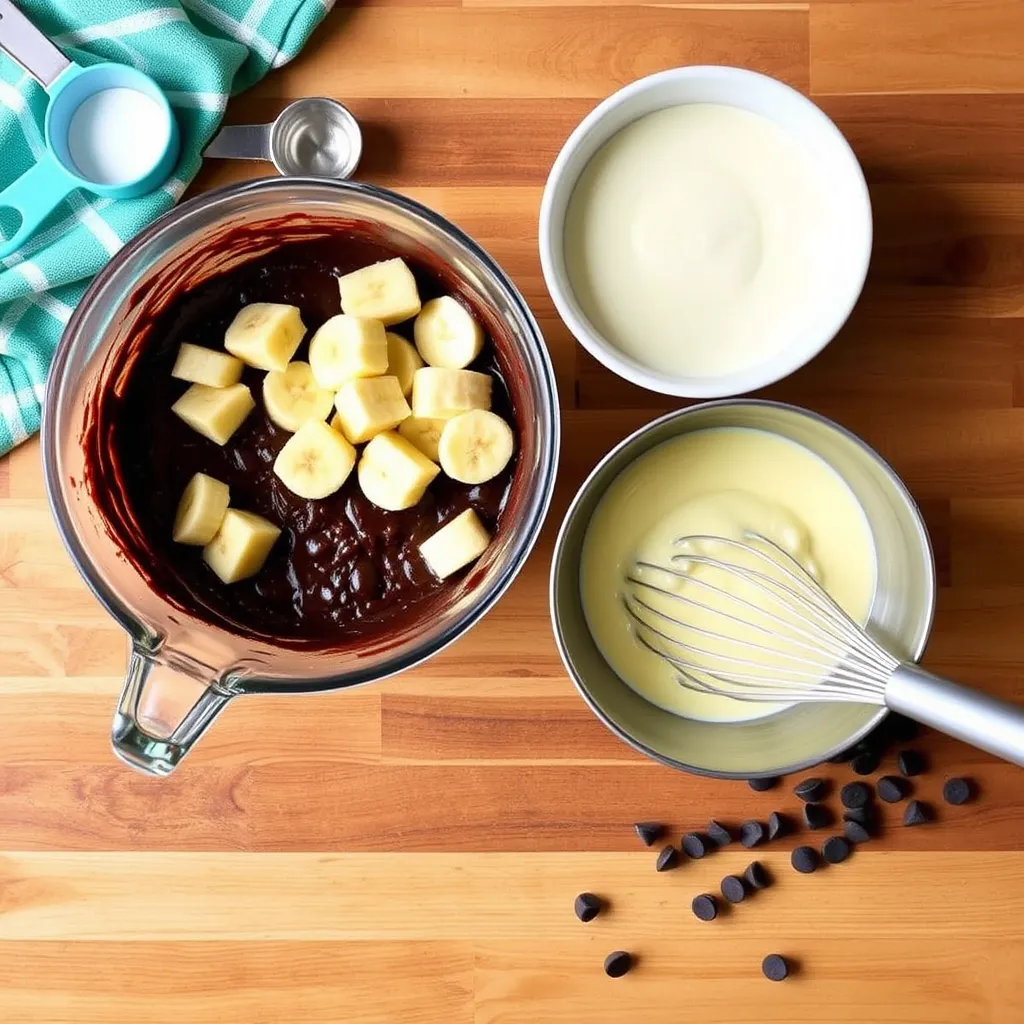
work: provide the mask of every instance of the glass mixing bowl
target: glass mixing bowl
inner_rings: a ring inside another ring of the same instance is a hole
[[[112,737],[115,753],[130,765],[155,775],[168,775],[226,704],[242,694],[293,693],[339,689],[378,680],[409,668],[436,654],[479,620],[511,583],[534,545],[552,495],[559,443],[558,404],[553,371],[542,336],[524,300],[497,264],[464,233],[436,213],[395,193],[353,182],[272,177],[200,195],[159,219],[123,248],[95,279],[70,320],[55,356],[44,410],[42,438],[46,484],[53,513],[68,551],[92,592],[130,636],[130,656],[125,685],[115,714]],[[129,344],[144,312],[161,306],[180,290],[285,241],[293,228],[299,238],[321,229],[366,232],[394,251],[442,267],[441,276],[466,295],[487,322],[512,399],[519,432],[519,457],[509,498],[493,543],[469,573],[453,584],[442,606],[387,637],[339,649],[298,649],[238,636],[189,614],[153,590],[91,498],[83,439],[94,425],[89,408],[98,390],[113,386],[112,358]],[[216,238],[240,235],[256,241],[231,253],[217,249]]]

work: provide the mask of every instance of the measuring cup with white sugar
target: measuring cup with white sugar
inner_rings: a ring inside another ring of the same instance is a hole
[[[50,96],[44,124],[45,150],[34,165],[0,193],[0,214],[13,209],[21,221],[11,237],[0,241],[0,259],[20,247],[69,192],[79,188],[109,198],[130,198],[151,192],[167,180],[180,152],[178,129],[166,97],[150,77],[128,66],[107,62],[83,67],[71,61],[8,0],[0,0],[0,47],[40,83]]]

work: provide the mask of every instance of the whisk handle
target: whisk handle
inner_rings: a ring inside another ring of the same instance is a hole
[[[997,699],[932,674],[914,664],[903,664],[895,669],[886,685],[885,700],[889,708],[1024,768],[1024,708]]]

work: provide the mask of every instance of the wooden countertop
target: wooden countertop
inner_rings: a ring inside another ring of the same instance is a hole
[[[634,819],[662,819],[676,828],[796,809],[788,786],[773,793],[677,774],[637,757],[592,718],[563,674],[549,631],[545,586],[553,534],[573,489],[608,445],[667,407],[666,400],[621,384],[576,348],[543,289],[534,237],[540,189],[559,144],[593,103],[636,76],[683,63],[727,62],[765,71],[811,93],[849,137],[867,170],[876,214],[875,258],[863,299],[850,323],[822,357],[769,394],[813,407],[856,431],[893,463],[924,507],[937,552],[942,589],[927,665],[1007,698],[1024,701],[1024,68],[1024,5],[1014,0],[869,0],[661,5],[437,3],[382,2],[332,14],[301,58],[231,105],[231,121],[271,117],[291,97],[326,93],[348,102],[363,124],[368,148],[359,176],[414,194],[474,234],[511,273],[541,319],[559,375],[565,432],[559,489],[543,540],[511,592],[473,633],[417,673],[348,695],[238,701],[170,780],[144,779],[113,761],[106,734],[125,661],[125,638],[83,587],[49,523],[36,442],[0,463],[0,1023],[73,1022],[520,1024],[656,1022],[1017,1024],[1024,1015],[1024,774],[934,735],[920,741],[936,766],[917,789],[935,803],[945,775],[966,772],[978,780],[982,798],[921,829],[894,828],[844,865],[804,878],[788,868],[789,840],[760,852],[779,884],[710,926],[691,917],[688,901],[751,859],[738,847],[661,876],[630,830]],[[610,896],[614,911],[585,927],[573,918],[572,897],[585,888]],[[760,958],[775,950],[800,959],[802,974],[779,986],[760,977]],[[605,979],[600,962],[615,947],[634,950],[642,964],[622,981]],[[257,172],[242,164],[207,167],[201,188]]]

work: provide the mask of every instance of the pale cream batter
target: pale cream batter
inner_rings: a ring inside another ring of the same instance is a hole
[[[831,217],[822,177],[802,145],[765,117],[723,104],[688,104],[647,114],[618,132],[592,158],[576,183],[566,214],[564,245],[567,271],[574,294],[593,325],[612,344],[650,369],[667,374],[702,377],[726,374],[757,365],[789,345],[816,304],[807,300],[830,286],[828,251]]]
[[[780,705],[741,702],[717,695],[695,692],[680,685],[673,668],[637,640],[636,630],[623,605],[624,581],[638,559],[665,566],[680,549],[674,543],[678,537],[701,534],[740,540],[750,530],[778,545],[801,564],[858,623],[866,622],[875,591],[876,559],[869,527],[860,505],[846,484],[824,461],[800,445],[774,434],[745,428],[722,428],[694,431],[658,446],[623,471],[612,483],[594,513],[583,543],[580,580],[583,609],[593,637],[608,663],[628,685],[652,703],[684,717],[713,721],[739,721],[773,713]]]

